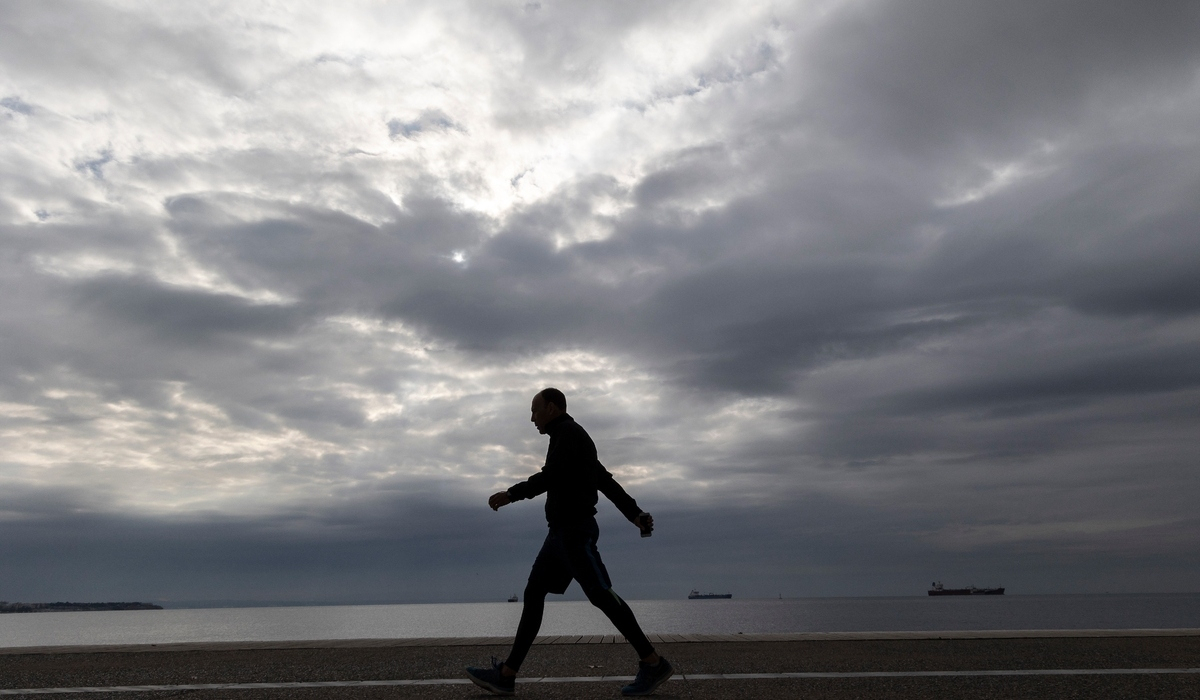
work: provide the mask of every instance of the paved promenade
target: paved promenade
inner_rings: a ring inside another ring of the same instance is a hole
[[[1200,699],[1200,630],[1055,631],[756,635],[652,635],[652,640],[678,670],[677,678],[662,687],[657,696],[665,698],[1178,698]],[[463,678],[462,667],[507,654],[508,638],[436,639],[218,643],[0,649],[0,696],[128,699],[173,697],[278,700],[284,698],[475,698],[486,696]],[[614,698],[635,669],[634,653],[618,636],[541,637],[526,663],[517,696],[532,698]]]

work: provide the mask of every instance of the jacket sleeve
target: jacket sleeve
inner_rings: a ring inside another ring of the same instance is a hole
[[[520,482],[509,488],[507,492],[511,500],[515,501],[533,498],[547,491],[549,478],[543,469],[530,477],[526,481]]]
[[[633,522],[642,511],[635,501],[603,466],[597,460],[597,465],[600,472],[596,488],[607,497],[627,519]]]

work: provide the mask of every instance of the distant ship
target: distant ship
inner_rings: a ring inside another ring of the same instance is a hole
[[[928,592],[929,596],[981,595],[1004,595],[1005,587],[991,588],[977,588],[972,585],[966,588],[955,589],[945,588],[941,582],[933,582],[932,587]]]
[[[518,594],[514,594],[508,598],[508,602],[519,602]]]
[[[688,600],[701,599],[732,599],[732,593],[726,593],[722,594],[712,593],[701,594],[698,590],[693,589],[688,596]]]

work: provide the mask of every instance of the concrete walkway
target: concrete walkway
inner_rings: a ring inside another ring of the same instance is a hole
[[[1170,628],[1163,629],[1001,630],[949,631],[906,631],[802,633],[716,634],[647,634],[652,644],[827,641],[998,639],[1170,637],[1200,637],[1200,628]],[[333,649],[510,645],[513,637],[422,637],[418,638],[212,642],[190,642],[155,644],[75,645],[0,647],[0,655],[21,654],[127,653],[134,652],[267,650],[272,649]],[[591,644],[625,644],[621,635],[560,635],[536,637],[535,645]]]
[[[763,635],[656,635],[652,641],[677,669],[677,677],[660,689],[659,697],[716,698],[927,698],[931,697],[1014,698],[1076,697],[1135,698],[1200,698],[1200,630],[1045,630],[1009,631]],[[211,643],[70,647],[9,648],[0,650],[0,696],[55,694],[83,699],[118,693],[122,699],[176,697],[276,700],[283,698],[479,698],[480,690],[466,681],[461,668],[506,655],[510,638],[437,639]],[[542,637],[525,664],[517,695],[532,698],[613,698],[637,667],[633,651],[616,636]]]

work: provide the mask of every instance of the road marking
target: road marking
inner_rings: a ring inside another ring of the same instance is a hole
[[[671,681],[790,679],[894,678],[949,677],[1136,675],[1200,674],[1200,668],[1132,668],[1128,669],[1059,669],[881,672],[811,672],[720,674],[676,674]],[[110,693],[199,690],[245,690],[268,689],[341,688],[391,686],[457,685],[469,684],[470,680],[463,678],[442,679],[381,680],[355,681],[231,683],[50,688],[0,689],[0,696],[20,695]],[[518,683],[631,682],[634,676],[587,676],[583,677],[557,677],[519,678]]]

